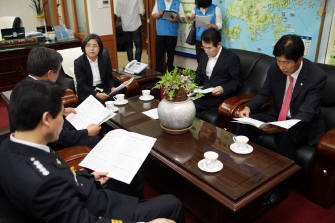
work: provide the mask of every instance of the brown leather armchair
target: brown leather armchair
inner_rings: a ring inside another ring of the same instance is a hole
[[[294,177],[296,183],[308,193],[308,198],[315,203],[325,208],[329,208],[334,203],[335,197],[335,107],[335,102],[334,98],[335,90],[335,67],[324,64],[317,64],[325,71],[328,77],[325,87],[324,97],[322,99],[320,112],[326,124],[327,132],[319,141],[316,147],[305,145],[297,150],[296,158],[295,162],[303,168]],[[271,62],[274,58],[263,54],[240,50],[232,50],[240,56],[243,75],[243,82],[242,87],[238,95],[224,101],[219,107],[218,112],[220,119],[220,127],[224,127],[231,132],[236,133],[237,125],[231,122],[233,117],[238,117],[238,114],[257,92],[262,86],[266,76],[266,72]],[[259,136],[256,143],[274,151],[273,136]],[[264,107],[273,102],[269,101]]]

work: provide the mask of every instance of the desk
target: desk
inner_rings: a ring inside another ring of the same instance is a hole
[[[28,74],[27,67],[27,63],[28,55],[31,49],[36,47],[40,47],[42,46],[50,48],[57,50],[71,48],[80,46],[80,39],[67,39],[65,40],[57,41],[49,43],[50,44],[44,43],[40,43],[36,45],[23,46],[19,47],[9,48],[0,49],[0,92],[6,91],[8,90],[12,90],[16,84],[25,78]]]
[[[138,94],[142,94],[141,90],[150,89],[151,91],[151,93],[157,100],[161,100],[161,98],[160,89],[157,89],[151,90],[152,87],[154,87],[157,82],[157,81],[161,80],[157,77],[160,76],[162,76],[162,74],[160,74],[156,71],[151,69],[146,69],[146,72],[141,74],[130,74],[125,72],[124,69],[125,68],[119,68],[115,70],[113,70],[113,72],[121,75],[125,75],[133,77],[136,79],[139,85],[140,91]]]
[[[159,102],[155,99],[145,103],[137,97],[131,97],[127,105],[120,106],[116,115],[106,123],[114,128],[120,128],[157,138],[156,142],[148,157],[142,166],[142,170],[145,175],[167,193],[172,193],[180,199],[185,207],[189,209],[192,213],[204,222],[214,223],[219,222],[248,222],[260,216],[266,211],[263,207],[263,199],[265,194],[300,169],[293,161],[255,144],[250,143],[254,150],[251,154],[240,155],[233,152],[228,148],[233,142],[231,133],[198,119],[194,120],[192,129],[187,133],[182,135],[170,135],[161,128],[159,120],[153,120],[141,112],[157,107]],[[223,169],[216,173],[209,173],[201,171],[198,167],[198,163],[202,158],[205,151],[214,151],[220,154],[218,159],[224,164]],[[207,138],[199,134],[200,130],[207,133]],[[204,127],[208,130],[203,131]]]

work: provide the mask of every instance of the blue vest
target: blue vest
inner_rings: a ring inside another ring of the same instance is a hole
[[[194,10],[196,14],[197,17],[197,15],[200,16],[210,16],[210,24],[215,24],[216,26],[216,5],[212,4],[208,7],[208,9],[205,14],[205,15],[201,12],[199,8],[195,7]],[[203,27],[196,27],[196,40],[201,41],[201,37],[202,33],[208,28]]]
[[[178,22],[172,22],[168,20],[164,20],[160,18],[158,19],[157,20],[156,27],[157,31],[157,35],[166,36],[178,36],[178,32],[179,24]],[[173,10],[178,12],[179,14],[180,1],[178,0],[173,0],[172,2],[169,10],[173,11]],[[159,12],[166,9],[164,0],[157,0],[158,12]]]

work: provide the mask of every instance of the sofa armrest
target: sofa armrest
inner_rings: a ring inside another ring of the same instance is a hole
[[[138,83],[137,80],[134,79],[130,84],[126,86],[126,90],[127,94],[126,95],[127,97],[131,97],[136,96],[140,94],[140,88]],[[128,81],[131,77],[126,75],[113,72],[112,74],[113,78],[115,78],[122,82]]]
[[[221,117],[227,120],[232,120],[233,117],[235,117],[235,112],[236,114],[237,109],[241,107],[241,105],[244,105],[252,99],[255,94],[256,93],[249,93],[251,94],[243,95],[239,95],[231,97],[222,102],[219,108],[218,112]]]
[[[317,144],[316,149],[316,160],[312,178],[310,187],[308,195],[308,199],[317,204],[325,208],[329,208],[333,204],[335,200],[335,128],[332,128],[321,137]]]
[[[79,101],[77,96],[71,89],[67,88],[65,89],[65,93],[63,97],[62,96],[62,101],[65,108],[68,107],[72,107],[74,108],[78,106],[79,105]]]

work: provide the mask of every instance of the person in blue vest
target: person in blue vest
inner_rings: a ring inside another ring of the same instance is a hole
[[[186,20],[188,21],[192,21],[194,20],[196,16],[210,16],[210,23],[206,24],[206,27],[196,27],[196,56],[198,64],[200,63],[201,54],[205,51],[202,49],[202,45],[201,36],[204,31],[209,28],[222,29],[222,14],[220,8],[212,3],[212,0],[197,0],[196,3],[196,8],[195,6],[191,13],[187,13],[186,16]]]
[[[177,40],[179,24],[185,17],[185,15],[182,4],[179,0],[157,0],[154,6],[152,13],[152,18],[157,19],[156,30],[157,34],[156,39],[156,71],[163,73],[163,67],[165,50],[167,53],[167,64],[166,69],[171,72],[174,68],[173,65],[175,50],[177,44]],[[164,10],[177,11],[179,16],[174,17],[170,17],[169,20],[162,19],[162,17]]]

